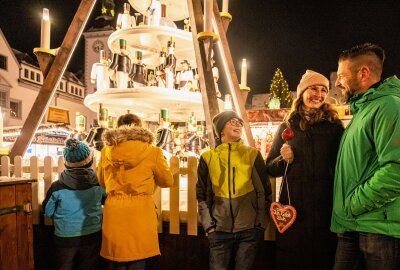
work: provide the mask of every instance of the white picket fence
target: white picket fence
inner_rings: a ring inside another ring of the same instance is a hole
[[[165,189],[157,188],[154,194],[154,200],[158,211],[159,233],[163,233],[162,221],[169,221],[169,234],[180,234],[181,223],[187,223],[187,235],[198,236],[198,216],[196,196],[197,168],[198,160],[194,157],[188,157],[187,167],[180,167],[180,163],[178,157],[172,157],[169,162],[174,179],[174,184],[171,188]],[[53,181],[55,181],[64,169],[64,161],[63,157],[59,157],[56,164],[52,157],[48,156],[41,160],[35,156],[31,157],[28,165],[23,165],[23,159],[19,156],[15,157],[13,165],[7,155],[1,158],[1,176],[16,177],[24,177],[28,179],[35,179],[38,181],[32,184],[32,206],[33,224],[40,224],[40,215],[41,205],[46,193]],[[265,234],[264,240],[274,240],[274,229],[270,221]],[[182,178],[187,179],[187,189],[186,184],[183,190],[181,186]],[[275,194],[275,180],[271,179],[273,190],[273,194]],[[163,196],[167,198],[168,208],[163,203]],[[51,220],[45,218],[45,224],[51,224]],[[180,210],[182,204],[184,204],[185,211]]]

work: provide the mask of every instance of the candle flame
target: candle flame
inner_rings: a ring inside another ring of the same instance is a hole
[[[49,21],[50,20],[49,17],[49,10],[47,8],[43,8],[43,10],[42,19],[45,20]]]
[[[244,59],[242,59],[242,67],[247,67],[247,61],[244,57]]]

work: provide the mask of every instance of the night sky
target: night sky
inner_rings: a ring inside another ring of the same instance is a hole
[[[307,68],[320,72],[329,77],[330,72],[336,71],[338,54],[343,50],[368,41],[380,44],[386,51],[387,58],[384,68],[384,77],[395,74],[400,76],[400,1],[396,0],[366,1],[301,1],[257,0],[230,0],[230,12],[233,18],[228,30],[228,41],[239,78],[241,58],[246,58],[249,66],[248,83],[254,93],[265,93],[268,89],[275,70],[279,67],[287,81],[291,90],[295,89],[299,80]],[[49,9],[52,22],[52,47],[60,46],[80,2],[79,0],[0,0],[0,27],[12,47],[21,51],[31,54],[34,47],[38,47],[40,42],[40,24],[41,12],[44,7]],[[68,68],[75,72],[83,69],[83,36]],[[99,1],[86,27],[90,27],[91,23],[100,12]],[[121,11],[124,0],[115,0],[117,14]]]

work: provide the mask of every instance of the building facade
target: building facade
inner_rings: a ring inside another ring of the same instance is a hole
[[[100,58],[100,50],[104,50],[108,59],[112,59],[112,54],[110,49],[108,47],[107,43],[109,36],[116,30],[110,26],[101,28],[96,28],[92,27],[85,32],[83,34],[85,42],[84,49],[84,81],[87,90],[87,94],[95,93],[96,89],[96,84],[90,82],[90,77],[93,64],[99,62]]]
[[[0,105],[2,109],[4,121],[4,126],[22,126],[26,119],[30,111],[44,81],[43,75],[36,62],[25,53],[20,52],[11,48],[0,28]],[[87,120],[87,128],[97,117],[97,113],[93,112],[83,105],[83,101],[86,94],[85,86],[73,73],[65,72],[57,88],[57,91],[51,101],[50,106],[57,107],[68,110],[71,128],[75,128],[75,116],[77,112],[85,116]],[[46,123],[46,116],[42,121]]]
[[[0,28],[0,105],[3,116],[4,136],[7,136],[7,130],[14,130],[22,127],[29,114],[44,81],[44,77],[36,61],[31,58],[28,54],[12,49]],[[87,93],[84,84],[72,73],[66,71],[57,87],[57,90],[50,103],[51,108],[59,110],[64,112],[66,116],[62,122],[68,131],[75,130],[75,117],[77,113],[85,116],[86,122],[86,130],[90,129],[90,125],[96,121],[97,117],[97,113],[84,106],[83,101]],[[48,120],[49,113],[46,112],[41,124],[49,126],[53,125],[61,125],[53,120],[50,124]]]

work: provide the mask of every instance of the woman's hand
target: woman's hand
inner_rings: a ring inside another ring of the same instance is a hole
[[[286,143],[284,144],[283,144],[280,150],[280,153],[283,159],[284,160],[289,164],[291,164],[292,163],[294,159],[294,155],[290,145]]]

